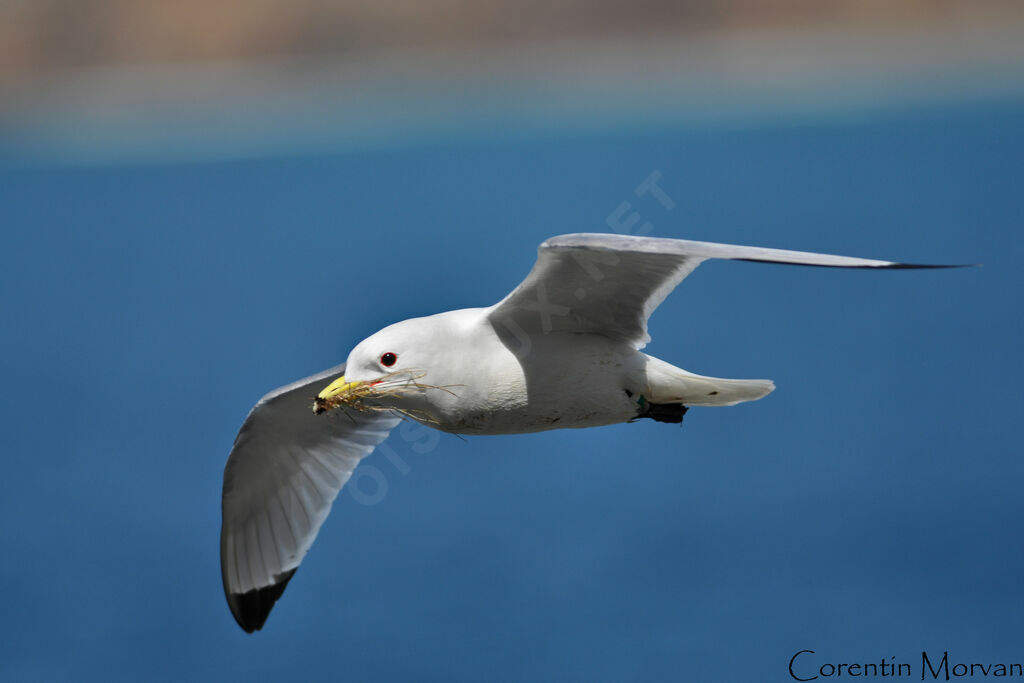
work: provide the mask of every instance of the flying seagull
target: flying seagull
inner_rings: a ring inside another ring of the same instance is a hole
[[[241,628],[250,633],[261,628],[310,547],[335,498],[361,459],[371,453],[403,417],[455,434],[507,434],[623,423],[645,418],[678,424],[690,406],[726,406],[761,398],[775,389],[771,380],[726,379],[697,375],[640,352],[648,341],[647,318],[673,289],[705,259],[723,259],[844,268],[897,269],[944,267],[705,242],[600,234],[571,234],[551,238],[539,246],[537,261],[525,280],[501,301],[490,307],[457,310],[391,324],[358,344],[342,364],[278,389],[260,399],[240,428],[225,468],[222,503],[221,558],[223,585],[229,607]]]

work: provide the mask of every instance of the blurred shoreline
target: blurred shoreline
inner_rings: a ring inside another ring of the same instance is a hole
[[[15,0],[0,4],[0,86],[31,80],[62,69],[93,66],[172,64],[182,62],[238,61],[299,55],[326,61],[358,61],[362,55],[379,51],[411,50],[424,55],[451,50],[482,52],[551,43],[624,40],[652,35],[683,40],[756,31],[806,32],[844,30],[868,34],[881,30],[957,32],[984,30],[1024,21],[1024,8],[1018,0],[690,0],[558,0],[373,0],[252,0],[243,4],[230,0],[93,0],[87,3],[58,0]]]
[[[241,59],[151,61],[43,69],[30,77],[0,81],[0,155],[16,159],[51,158],[87,163],[134,159],[225,159],[306,149],[387,144],[423,135],[470,134],[475,126],[495,131],[570,124],[575,128],[682,120],[710,123],[858,113],[925,102],[1024,97],[1024,12],[995,21],[984,13],[967,22],[899,22],[889,25],[743,26],[682,32],[670,27],[641,34],[505,41],[483,47],[457,43],[428,47],[368,46],[342,54],[293,54]]]

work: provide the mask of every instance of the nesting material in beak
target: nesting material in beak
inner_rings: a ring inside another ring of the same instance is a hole
[[[318,395],[313,404],[313,413],[319,414],[336,408],[344,403],[348,403],[361,396],[366,396],[371,385],[360,381],[348,382],[343,375],[323,389]]]
[[[456,395],[448,387],[428,385],[415,381],[426,374],[420,371],[412,370],[392,373],[374,381],[347,381],[344,376],[337,379],[320,392],[312,406],[313,412],[318,415],[342,406],[362,411],[388,411],[413,416],[413,412],[394,404],[394,399],[399,399],[412,393],[433,389]],[[388,404],[382,405],[372,399],[386,399]],[[427,419],[419,416],[413,419]]]

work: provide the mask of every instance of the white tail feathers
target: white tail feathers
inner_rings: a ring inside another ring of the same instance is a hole
[[[646,398],[652,403],[681,403],[688,406],[729,406],[748,401],[760,399],[775,389],[774,383],[770,380],[724,379],[693,374],[655,358],[649,356],[646,368],[648,391]]]

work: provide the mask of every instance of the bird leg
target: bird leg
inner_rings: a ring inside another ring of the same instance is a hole
[[[639,412],[636,418],[649,418],[659,422],[674,423],[678,424],[682,422],[684,416],[688,410],[688,407],[679,403],[668,403],[660,404],[648,402],[642,394],[637,401],[639,408]],[[627,390],[627,394],[631,397],[632,393]]]

